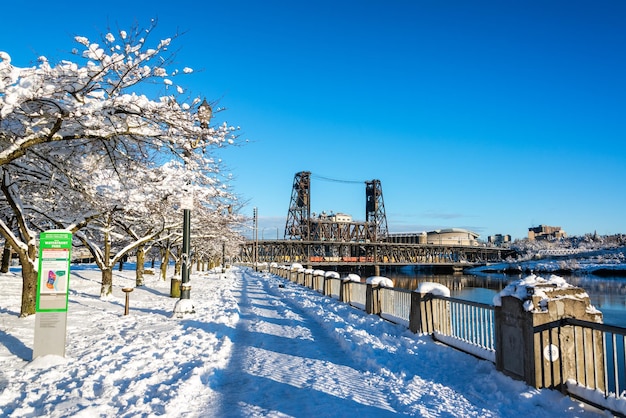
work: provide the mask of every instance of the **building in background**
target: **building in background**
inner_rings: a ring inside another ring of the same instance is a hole
[[[459,228],[448,228],[446,229],[441,229],[427,232],[427,244],[444,245],[478,246],[477,238],[480,236],[475,232]]]
[[[393,233],[388,235],[385,241],[391,243],[414,244],[448,245],[457,246],[475,246],[479,245],[477,239],[480,235],[471,231],[459,228],[447,228],[426,232],[410,233]]]
[[[541,225],[529,228],[528,234],[528,238],[530,241],[535,240],[556,240],[567,236],[566,232],[562,230],[560,226],[554,226]]]
[[[510,235],[494,234],[496,235],[489,236],[488,239],[488,243],[494,246],[502,246],[510,243],[511,241],[511,235]]]

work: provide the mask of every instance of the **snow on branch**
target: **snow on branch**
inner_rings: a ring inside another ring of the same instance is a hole
[[[236,129],[225,124],[209,127],[199,119],[200,98],[194,98],[189,102],[180,98],[185,89],[181,86],[172,89],[174,78],[194,71],[186,66],[181,71],[172,67],[173,55],[168,50],[174,38],[163,39],[152,46],[147,46],[147,37],[153,27],[143,32],[136,30],[131,34],[122,30],[116,35],[107,33],[99,44],[83,36],[74,37],[78,46],[74,51],[74,61],[62,60],[53,65],[43,56],[35,67],[21,68],[13,66],[9,53],[0,51],[0,159],[0,166],[22,156],[29,148],[42,143],[58,141],[120,141],[124,143],[139,142],[155,151],[172,154],[181,158],[190,154],[189,143],[196,149],[228,144],[236,140]],[[154,80],[163,87],[155,90]]]

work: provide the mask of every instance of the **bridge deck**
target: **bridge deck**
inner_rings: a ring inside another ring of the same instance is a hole
[[[502,261],[516,254],[513,250],[497,247],[465,246],[376,242],[332,241],[267,240],[261,241],[248,241],[240,245],[239,261],[248,263],[261,262],[268,262],[289,263],[298,262],[313,266],[324,265],[387,265],[392,266],[411,265],[434,266],[469,267],[482,264]]]

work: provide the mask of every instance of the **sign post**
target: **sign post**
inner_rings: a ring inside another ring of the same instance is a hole
[[[65,356],[65,350],[68,298],[72,236],[71,232],[63,230],[53,230],[40,233],[38,277],[33,359],[47,354]]]

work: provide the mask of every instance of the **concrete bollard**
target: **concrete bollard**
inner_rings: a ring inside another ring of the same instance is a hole
[[[366,294],[365,311],[369,314],[380,315],[381,310],[380,309],[380,303],[379,288],[378,284],[366,283]]]
[[[589,297],[583,289],[569,285],[559,276],[551,276],[549,281],[533,275],[509,285],[494,300],[495,308],[496,368],[506,374],[537,388],[546,388],[561,389],[567,379],[577,377],[577,367],[581,367],[577,359],[584,358],[584,351],[603,353],[601,336],[598,331],[588,331],[599,333],[595,338],[576,335],[572,327],[560,327],[560,319],[571,318],[592,322],[602,323],[602,313],[598,311],[590,304]],[[596,364],[587,364],[588,373],[603,373],[604,359],[601,354],[596,360]],[[596,376],[599,383],[597,389],[604,390],[604,376]]]
[[[122,288],[122,290],[125,294],[125,306],[124,315],[128,315],[129,313],[129,298],[130,292],[131,292],[135,289],[131,288]]]
[[[451,320],[449,302],[442,300],[434,300],[433,295],[445,297],[450,297],[450,289],[441,284],[432,282],[421,282],[418,287],[411,295],[411,303],[409,321],[409,329],[415,333],[425,333],[432,334],[436,330],[444,330],[449,331],[451,328]]]

